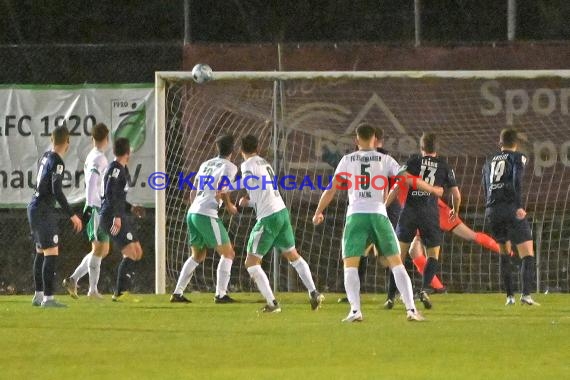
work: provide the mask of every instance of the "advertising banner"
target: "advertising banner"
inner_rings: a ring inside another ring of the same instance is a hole
[[[105,123],[111,131],[111,142],[106,152],[109,161],[113,161],[112,142],[117,137],[126,137],[130,140],[132,152],[129,167],[131,178],[128,200],[132,203],[154,205],[154,192],[146,186],[146,179],[154,170],[154,155],[155,117],[154,88],[152,84],[87,85],[53,86],[17,85],[0,87],[0,185],[0,207],[25,207],[32,197],[37,178],[37,161],[44,151],[51,149],[50,134],[56,127],[66,125],[71,134],[69,152],[63,157],[65,164],[63,187],[70,203],[81,203],[85,199],[83,166],[85,158],[92,148],[91,129],[96,123]]]

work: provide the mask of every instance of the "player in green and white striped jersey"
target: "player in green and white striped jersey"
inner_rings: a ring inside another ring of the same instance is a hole
[[[102,123],[97,123],[92,130],[92,135],[93,147],[87,156],[84,164],[85,182],[85,193],[84,222],[89,240],[92,246],[91,252],[86,255],[70,277],[63,280],[63,285],[68,291],[72,298],[78,298],[77,291],[77,283],[85,274],[89,273],[89,286],[88,295],[89,297],[98,299],[102,297],[98,290],[98,285],[101,260],[108,255],[109,249],[109,235],[98,228],[100,218],[99,213],[101,206],[101,198],[103,193],[102,186],[103,175],[108,163],[105,152],[109,142],[109,131],[106,125]]]
[[[241,165],[242,182],[248,192],[248,196],[240,198],[239,205],[243,207],[255,207],[257,221],[251,232],[247,246],[247,254],[245,265],[251,277],[266,300],[267,304],[261,311],[266,312],[280,312],[281,309],[270,287],[268,278],[261,266],[262,258],[274,247],[279,250],[297,272],[308,291],[311,307],[314,311],[319,308],[324,297],[317,291],[307,262],[300,256],[295,247],[295,239],[290,220],[289,212],[275,184],[275,174],[270,164],[257,154],[258,148],[258,139],[252,135],[248,135],[241,139],[241,151],[244,161]]]
[[[208,248],[214,248],[221,256],[217,269],[216,294],[213,300],[217,303],[231,303],[235,301],[226,293],[230,279],[231,269],[235,254],[226,229],[218,216],[218,209],[221,203],[217,198],[218,186],[222,181],[233,182],[237,172],[237,166],[228,160],[233,152],[234,138],[230,135],[223,135],[215,139],[219,155],[201,164],[196,176],[195,186],[197,190],[192,190],[193,199],[186,218],[188,231],[188,237],[191,248],[191,255],[183,265],[176,287],[171,297],[170,302],[190,303],[190,302],[183,294],[197,266],[205,260]],[[231,201],[227,192],[222,195],[224,206],[232,214],[237,214],[237,208]]]
[[[344,263],[344,283],[351,309],[343,322],[355,322],[363,319],[360,307],[360,282],[358,274],[359,261],[365,250],[367,244],[370,240],[385,258],[395,277],[397,287],[402,295],[407,311],[407,320],[423,320],[422,316],[416,311],[411,282],[400,257],[400,248],[393,228],[388,218],[384,199],[390,178],[408,182],[408,184],[441,196],[443,189],[434,187],[418,178],[414,178],[404,171],[391,156],[376,151],[375,129],[369,125],[362,125],[357,128],[357,143],[359,150],[343,157],[337,167],[332,186],[323,192],[313,218],[314,225],[322,223],[324,219],[323,212],[333,199],[338,189],[348,190],[349,203],[342,244],[342,252]]]

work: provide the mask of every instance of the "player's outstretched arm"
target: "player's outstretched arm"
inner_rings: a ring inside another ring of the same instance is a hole
[[[399,175],[404,176],[406,184],[412,189],[418,189],[423,191],[428,192],[438,197],[443,197],[444,188],[437,186],[433,186],[426,182],[422,179],[407,172],[403,172]]]
[[[320,199],[316,210],[312,220],[314,225],[320,225],[324,220],[323,212],[333,200],[335,195],[338,188],[341,184],[335,176],[333,180],[333,183],[331,187],[323,192]]]

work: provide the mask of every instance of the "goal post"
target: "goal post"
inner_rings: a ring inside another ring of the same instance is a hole
[[[155,292],[157,294],[166,294],[166,254],[167,250],[166,245],[166,197],[164,191],[155,191]],[[159,71],[155,75],[155,95],[156,113],[155,144],[155,172],[166,172],[166,99],[165,95],[166,91],[166,82]]]
[[[352,135],[358,123],[366,121],[385,130],[387,148],[400,163],[418,151],[418,139],[422,132],[437,132],[441,145],[440,153],[455,168],[464,201],[460,215],[467,226],[476,231],[486,231],[480,173],[485,157],[496,149],[500,129],[513,126],[523,135],[522,150],[530,157],[524,189],[526,206],[534,228],[537,252],[537,287],[543,290],[569,290],[570,218],[564,213],[569,199],[570,171],[570,70],[510,70],[504,71],[453,71],[213,72],[211,81],[201,84],[193,82],[191,72],[156,72],[156,171],[170,175],[170,185],[165,191],[156,191],[156,293],[170,291],[188,252],[184,217],[188,206],[188,192],[180,176],[197,170],[200,163],[216,155],[213,140],[221,132],[231,132],[238,138],[251,133],[259,136],[265,158],[279,168],[278,177],[308,178],[313,181],[330,176],[339,158],[354,147]],[[298,250],[308,261],[319,288],[328,291],[342,291],[342,267],[339,250],[347,198],[340,194],[329,208],[324,227],[312,227],[310,219],[322,190],[298,186],[294,190],[280,189],[290,209]],[[442,247],[441,276],[451,291],[499,291],[501,286],[496,255],[472,243],[446,233]],[[255,221],[255,215],[247,211],[237,216],[220,213],[236,249],[231,284],[232,290],[251,290],[252,286],[243,264],[247,236]],[[190,286],[198,290],[213,290],[216,256],[210,255],[195,275]],[[265,265],[270,265],[280,290],[296,290],[296,279],[290,279],[286,264],[272,256]],[[384,291],[385,271],[370,257],[363,290]],[[241,159],[236,155],[233,160],[239,166]]]

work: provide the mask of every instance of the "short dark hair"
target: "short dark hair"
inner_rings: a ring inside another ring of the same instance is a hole
[[[432,133],[426,133],[424,132],[421,137],[420,140],[420,147],[425,153],[432,154],[436,152],[438,147],[436,134]]]
[[[98,123],[92,128],[92,132],[91,132],[93,139],[97,142],[101,142],[106,139],[109,133],[108,127],[103,123]]]
[[[255,153],[257,152],[258,144],[258,140],[256,136],[252,135],[247,135],[241,139],[241,149],[244,153],[248,154]]]
[[[501,131],[500,136],[500,142],[501,146],[506,147],[512,147],[518,143],[518,135],[517,131],[511,128],[506,128]]]
[[[65,144],[65,143],[69,142],[69,131],[66,126],[63,126],[55,128],[51,135],[52,143],[53,141],[54,146],[59,145]]]
[[[382,140],[384,137],[384,130],[382,128],[376,127],[375,130],[375,136],[378,140]]]
[[[128,139],[123,137],[116,139],[114,143],[113,152],[116,157],[124,156],[126,154],[130,152],[130,143]]]
[[[234,144],[234,137],[228,134],[224,134],[219,136],[215,140],[219,155],[222,157],[224,157],[228,156],[232,153]]]
[[[374,128],[370,125],[366,123],[363,123],[357,126],[356,132],[357,136],[362,139],[367,141],[374,137],[376,132]]]

